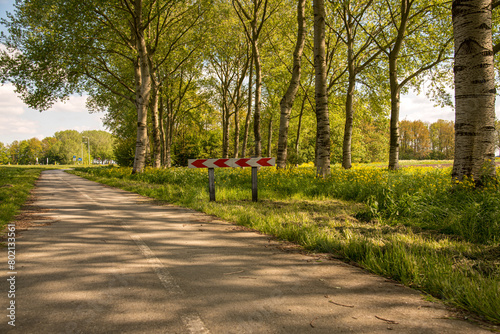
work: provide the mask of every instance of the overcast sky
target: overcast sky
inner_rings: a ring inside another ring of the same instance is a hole
[[[57,131],[73,129],[78,131],[89,130],[104,130],[101,119],[104,114],[90,114],[85,107],[85,97],[72,97],[65,103],[57,103],[50,109],[42,113],[28,108],[23,103],[17,96],[10,83],[0,87],[0,143],[9,144],[16,140],[23,140],[35,137],[42,139],[53,135]],[[438,119],[454,120],[454,111],[450,108],[433,107],[433,103],[427,100],[425,96],[410,95],[402,97],[401,104],[400,119],[415,120],[419,119],[428,122],[434,122]],[[6,18],[6,11],[12,11],[13,0],[0,0],[0,14],[2,18]],[[6,31],[2,25],[2,31]]]

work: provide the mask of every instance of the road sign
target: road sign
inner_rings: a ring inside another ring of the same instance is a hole
[[[236,167],[260,167],[275,166],[275,158],[233,158],[231,159],[188,159],[188,166],[191,168],[213,168]]]
[[[209,184],[209,195],[210,201],[215,201],[215,177],[214,170],[215,168],[234,167],[252,167],[252,201],[257,202],[258,198],[257,177],[257,172],[259,167],[275,166],[275,158],[262,158],[242,158],[220,159],[188,159],[188,166],[191,168],[208,168]]]

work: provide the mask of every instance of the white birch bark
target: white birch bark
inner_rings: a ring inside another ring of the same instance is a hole
[[[491,0],[470,0],[466,2],[454,0],[452,12],[455,48],[455,63],[454,68],[455,82],[455,156],[452,177],[457,180],[462,180],[466,177],[472,177],[477,185],[481,185],[485,177],[495,176],[494,154],[495,144],[495,96],[494,59],[492,40],[492,13]]]
[[[325,13],[324,0],[314,0],[313,4],[314,10],[314,56],[315,78],[315,94],[316,108],[317,130],[317,136],[316,171],[317,175],[325,177],[330,174],[330,130],[328,104],[326,73],[325,38]]]
[[[135,156],[132,173],[142,173],[146,164],[146,157],[148,141],[147,132],[147,110],[150,97],[151,87],[151,80],[149,63],[148,58],[148,54],[144,32],[142,16],[142,0],[135,0],[134,4],[135,14],[134,30],[136,45],[138,56],[138,65],[136,69],[136,80],[140,80],[136,85],[136,104],[138,121],[137,122],[137,139],[136,143]]]

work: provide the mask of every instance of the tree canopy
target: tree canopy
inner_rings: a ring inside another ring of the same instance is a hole
[[[280,166],[314,160],[319,165],[318,174],[326,175],[330,162],[342,162],[344,168],[350,168],[352,162],[389,161],[389,167],[396,168],[399,156],[435,157],[452,157],[454,150],[450,148],[450,124],[423,125],[411,135],[406,123],[399,120],[400,94],[411,89],[424,92],[439,103],[450,103],[449,88],[453,86],[451,12],[451,4],[438,1],[396,0],[330,1],[297,2],[272,0],[207,0],[185,1],[149,0],[76,1],[48,0],[17,0],[14,9],[3,22],[9,33],[0,40],[8,47],[0,54],[0,78],[12,82],[20,96],[29,106],[42,111],[75,93],[87,94],[89,110],[106,112],[105,123],[115,137],[114,151],[121,164],[134,166],[134,172],[141,172],[145,165],[160,166],[184,165],[188,158],[267,155],[280,157]],[[414,135],[426,132],[425,149],[416,146]],[[288,100],[284,114],[281,110],[286,92],[291,89],[295,98]],[[61,160],[67,159],[68,153],[61,149],[52,153]],[[99,157],[106,158],[108,153],[98,152]]]

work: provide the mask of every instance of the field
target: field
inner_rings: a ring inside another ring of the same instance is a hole
[[[251,169],[215,169],[217,202],[208,202],[208,181],[207,170],[180,168],[160,170],[149,169],[143,174],[131,175],[131,168],[78,168],[74,173],[93,180],[139,193],[160,200],[195,209],[301,245],[307,250],[326,253],[425,292],[429,298],[438,298],[449,304],[472,312],[496,324],[500,324],[500,226],[500,195],[497,183],[492,183],[479,190],[474,189],[470,181],[452,184],[450,174],[452,168],[406,167],[394,173],[374,166],[358,165],[350,170],[344,170],[338,166],[332,167],[332,175],[326,179],[315,177],[314,167],[308,165],[290,169],[262,168],[259,172],[259,203],[251,202]]]

